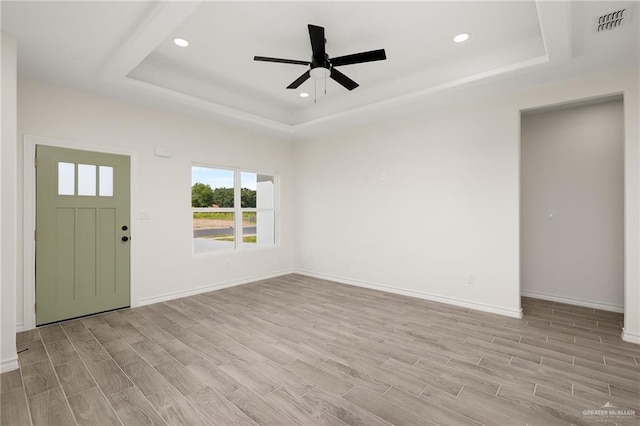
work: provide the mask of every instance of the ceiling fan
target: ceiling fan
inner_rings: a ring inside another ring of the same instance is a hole
[[[386,60],[386,55],[384,49],[363,52],[332,58],[329,57],[325,50],[325,31],[324,27],[309,24],[308,27],[312,51],[312,56],[311,61],[294,60],[259,56],[254,56],[254,60],[259,61],[284,63],[309,66],[310,68],[303,74],[289,85],[286,89],[295,89],[311,77],[315,79],[322,79],[329,77],[350,91],[360,85],[336,69],[335,67],[373,61]]]

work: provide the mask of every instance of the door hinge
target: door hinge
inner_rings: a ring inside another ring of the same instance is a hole
[[[37,241],[37,230],[34,230],[34,241]]]
[[[37,312],[37,303],[34,303],[34,312]]]
[[[38,161],[36,156],[34,159],[34,166],[36,169],[38,165]]]

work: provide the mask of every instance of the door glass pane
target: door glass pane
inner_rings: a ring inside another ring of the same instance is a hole
[[[58,195],[75,195],[75,164],[71,163],[59,162],[58,165]]]
[[[99,166],[99,196],[113,196],[113,167],[107,166]]]
[[[78,195],[83,196],[96,196],[96,166],[94,165],[78,164]]]

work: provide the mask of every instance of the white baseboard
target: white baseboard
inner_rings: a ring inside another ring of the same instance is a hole
[[[627,342],[636,344],[640,344],[640,333],[634,333],[626,331],[623,327],[621,338]]]
[[[295,273],[316,278],[323,279],[349,285],[361,287],[418,298],[481,311],[516,318],[522,318],[522,310],[517,310],[456,298],[417,291],[404,289],[385,285],[333,276],[325,274],[302,270],[296,270]]]
[[[190,296],[208,292],[236,286],[290,274],[295,272],[293,270],[289,269],[266,274],[258,275],[221,283],[214,284],[202,287],[174,292],[146,298],[139,299],[136,304],[132,304],[132,307],[152,304]]]
[[[520,291],[522,296],[551,301],[586,307],[602,310],[620,313],[624,313],[624,307],[622,306],[605,303],[590,301],[585,300],[545,293],[534,292],[523,290]]]
[[[18,333],[24,331],[24,324],[22,323],[17,323],[16,326],[16,333]]]
[[[5,360],[0,361],[0,374],[15,370],[19,368],[18,359],[17,354],[15,357]]]

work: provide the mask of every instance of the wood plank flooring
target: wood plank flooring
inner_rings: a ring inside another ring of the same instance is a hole
[[[565,425],[640,424],[640,417],[604,406],[640,412],[640,347],[620,340],[623,315],[523,297],[524,316],[522,320],[295,275],[291,275],[144,307],[116,311],[44,327],[17,334],[20,369],[1,375],[1,425],[210,425],[355,425],[378,426],[401,425]]]

